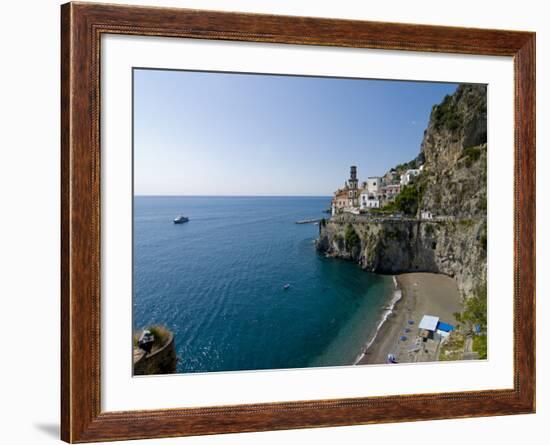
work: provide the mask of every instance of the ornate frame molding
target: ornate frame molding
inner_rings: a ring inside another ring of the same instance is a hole
[[[83,3],[68,3],[61,6],[61,149],[61,222],[61,327],[62,331],[61,350],[61,437],[68,443],[314,427],[527,413],[535,412],[535,33],[524,32],[265,15]],[[514,57],[515,82],[514,346],[514,389],[325,400],[126,412],[102,412],[100,408],[100,180],[100,69],[101,35],[105,33],[261,42],[508,56]]]

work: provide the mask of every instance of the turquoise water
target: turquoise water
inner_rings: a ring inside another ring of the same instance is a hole
[[[134,197],[134,220],[133,323],[136,330],[151,324],[164,324],[175,333],[179,372],[203,372],[352,365],[374,332],[394,288],[391,277],[367,273],[351,262],[326,258],[315,250],[314,241],[318,234],[318,225],[296,225],[296,220],[328,216],[320,212],[330,205],[329,197]],[[191,221],[177,226],[171,222],[179,213],[188,216]],[[282,288],[285,282],[291,285],[287,291]]]

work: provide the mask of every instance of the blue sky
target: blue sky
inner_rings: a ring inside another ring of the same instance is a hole
[[[359,179],[382,174],[397,164],[417,157],[432,106],[456,90],[457,84],[418,82],[198,72],[135,69],[134,74],[134,190],[137,195],[329,195],[348,178],[350,164],[357,165]]]

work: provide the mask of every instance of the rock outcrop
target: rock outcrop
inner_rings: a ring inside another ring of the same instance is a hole
[[[165,331],[165,337],[159,345],[155,345],[151,352],[147,353],[135,345],[133,349],[133,361],[134,375],[144,375],[167,374],[174,373],[176,370],[177,359],[174,341],[174,335],[170,331]]]
[[[442,273],[456,278],[458,286],[463,296],[467,297],[486,280],[487,225],[486,208],[487,154],[486,87],[481,85],[461,85],[454,94],[445,98],[442,103],[433,107],[428,127],[425,132],[419,156],[408,164],[423,165],[422,173],[414,181],[416,205],[408,207],[416,209],[416,213],[397,218],[381,215],[369,216],[344,214],[335,216],[321,223],[317,248],[328,255],[358,262],[364,269],[372,272],[393,274],[418,271]],[[422,218],[422,211],[432,213],[433,219]]]

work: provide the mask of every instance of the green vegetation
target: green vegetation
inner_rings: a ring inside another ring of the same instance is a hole
[[[482,283],[475,291],[473,296],[469,297],[466,301],[464,312],[454,314],[457,321],[463,325],[467,325],[471,328],[477,325],[479,325],[481,333],[485,333],[487,328],[487,290],[486,283]]]
[[[403,187],[401,191],[395,199],[394,203],[398,210],[402,212],[407,215],[416,215],[421,201],[424,190],[424,185],[415,183]]]
[[[461,360],[464,350],[465,343],[465,339],[464,335],[458,332],[453,331],[441,346],[439,358],[440,361],[444,361]]]
[[[460,126],[459,114],[452,114],[446,121],[446,125],[449,130],[453,131],[459,128]]]
[[[469,147],[464,149],[460,158],[465,160],[465,166],[469,168],[473,163],[480,159],[481,155],[481,149],[478,147]]]
[[[416,161],[415,159],[408,162],[399,164],[391,170],[395,170],[398,173],[400,173],[406,170],[416,168]]]
[[[153,342],[154,347],[160,347],[164,345],[168,341],[170,337],[170,332],[165,326],[159,325],[153,325],[146,328],[145,329],[149,330],[153,334],[154,338],[154,344]],[[137,346],[138,341],[141,334],[141,332],[133,334],[133,340],[134,346]]]
[[[154,338],[153,347],[155,348],[159,348],[166,344],[170,338],[170,332],[165,326],[159,325],[152,325],[143,329],[149,330],[153,334]],[[141,336],[142,331],[133,333],[133,346],[136,347],[138,346],[139,337]]]
[[[485,335],[476,335],[473,339],[472,350],[478,353],[480,359],[486,359],[487,357],[487,335],[483,334]]]
[[[479,326],[479,333],[473,335],[472,350],[478,353],[480,359],[487,359],[487,292],[486,283],[484,283],[477,288],[472,296],[466,300],[465,307],[462,313],[454,313],[456,320],[463,326],[457,331],[453,331],[442,347],[440,356],[440,360],[455,360],[461,358],[465,342],[465,335],[476,326]]]
[[[355,247],[359,245],[360,241],[360,239],[357,233],[351,224],[348,223],[345,230],[344,236],[345,246],[348,251],[352,251]]]
[[[438,128],[445,127],[451,131],[457,130],[461,125],[462,116],[455,108],[450,95],[446,95],[443,101],[440,105],[434,107],[432,115],[434,120],[435,126]]]
[[[382,213],[388,213],[401,212],[408,216],[414,216],[416,215],[422,199],[425,188],[425,182],[423,181],[421,175],[415,179],[415,181],[403,187],[400,192],[393,201],[387,204],[379,210]]]
[[[399,210],[395,202],[396,201],[391,201],[378,210],[377,213],[386,214],[390,215],[389,214],[399,211]]]
[[[487,359],[487,289],[485,281],[475,290],[474,294],[467,299],[465,304],[465,308],[462,313],[455,313],[454,315],[457,321],[461,324],[460,331],[465,332],[470,331],[474,331],[472,346],[472,350],[478,353],[480,359]],[[473,329],[478,326],[480,330]]]
[[[159,344],[160,345],[165,343],[170,337],[170,333],[168,329],[164,326],[160,325],[153,325],[148,328],[150,332],[154,335],[155,339],[155,344]]]

